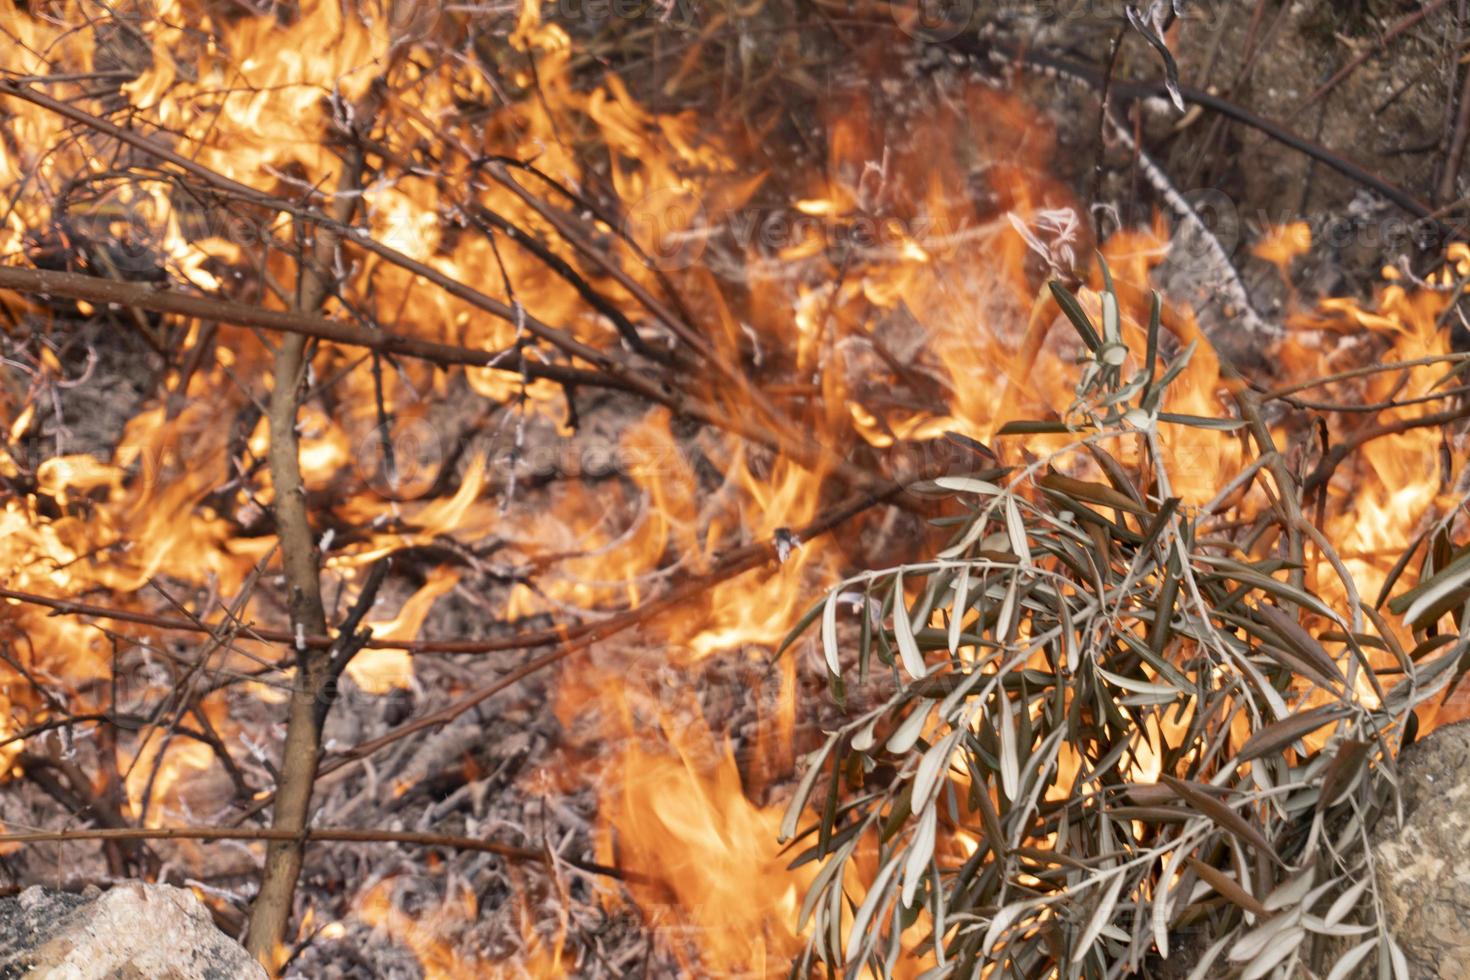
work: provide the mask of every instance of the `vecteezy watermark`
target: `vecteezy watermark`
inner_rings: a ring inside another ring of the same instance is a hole
[[[1389,262],[1406,253],[1436,248],[1444,239],[1444,227],[1432,217],[1417,217],[1401,213],[1379,199],[1366,197],[1325,218],[1309,220],[1313,246],[1333,252],[1349,248],[1366,250]],[[1239,246],[1251,244],[1283,220],[1264,207],[1247,208],[1217,188],[1197,188],[1180,192],[1179,197],[1166,211],[1175,226],[1170,248],[1173,254],[1194,258],[1210,253],[1234,255]],[[1185,206],[1189,212],[1187,219],[1180,213]]]
[[[378,426],[363,435],[357,442],[353,456],[353,464],[356,475],[363,485],[382,498],[397,500],[415,499],[426,494],[439,479],[447,456],[446,440],[437,429],[422,419],[407,419]]]
[[[977,0],[904,0],[889,4],[890,13],[900,30],[920,41],[935,43],[951,40],[967,30],[976,15]]]
[[[703,257],[711,229],[709,217],[699,196],[682,187],[663,186],[652,189],[626,209],[622,230],[624,236],[638,247],[647,261],[656,268],[666,272],[690,268]]]
[[[1210,239],[1217,243],[1225,255],[1231,255],[1242,238],[1242,222],[1236,203],[1231,197],[1215,188],[1198,188],[1181,192],[1180,199],[1188,208],[1194,220],[1185,223],[1184,234],[1176,234],[1171,249],[1177,252],[1181,250],[1187,257],[1196,258],[1215,251]]]
[[[1197,28],[1219,27],[1223,18],[1239,5],[1229,0],[1035,0],[1022,3],[1009,5],[1032,8],[1038,15],[1050,20],[1126,20],[1130,9],[1137,15],[1148,21],[1156,21],[1165,13],[1191,21]]]
[[[1334,250],[1340,250],[1351,245],[1365,248],[1391,255],[1432,248],[1445,240],[1445,231],[1440,222],[1431,217],[1414,217],[1398,214],[1375,216],[1359,216],[1345,214],[1334,216],[1314,227],[1314,242]]]
[[[541,11],[543,19],[569,24],[603,25],[612,20],[651,22],[665,27],[681,29],[693,27],[697,22],[698,6],[695,0],[543,0]]]
[[[1126,19],[1129,8],[1145,14],[1153,7],[1163,6],[1165,1],[1131,2],[1124,0],[894,0],[886,5],[891,17],[900,30],[919,41],[934,43],[949,41],[980,24],[993,21],[1002,16],[1028,15],[1044,22],[1068,20],[1119,21]],[[1231,4],[1225,0],[1167,0],[1168,9],[1174,14],[1187,19],[1204,29],[1219,26],[1220,18],[1228,14]]]
[[[964,216],[922,211],[905,216],[852,210],[839,212],[822,201],[799,201],[752,204],[716,213],[707,209],[699,198],[680,188],[661,188],[650,191],[627,209],[621,229],[626,238],[637,246],[648,264],[664,272],[686,270],[707,259],[715,245],[747,262],[774,260],[784,263],[820,252],[864,256],[875,261],[898,261],[931,251],[941,253],[981,231],[982,221]]]

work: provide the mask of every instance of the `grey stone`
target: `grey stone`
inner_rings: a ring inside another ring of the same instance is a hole
[[[92,888],[80,895],[35,887],[0,901],[0,980],[265,980],[266,972],[241,947],[218,930],[204,906],[191,891],[164,885],[127,882],[102,892]]]
[[[1465,846],[1470,837],[1470,723],[1460,723],[1438,729],[1402,753],[1399,765],[1404,811],[1402,826],[1390,815],[1380,820],[1374,836],[1375,861],[1386,924],[1409,959],[1412,977],[1454,980],[1470,976],[1470,851]]]

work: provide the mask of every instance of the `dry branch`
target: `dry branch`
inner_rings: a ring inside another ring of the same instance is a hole
[[[275,310],[256,305],[162,289],[153,284],[122,281],[77,273],[0,265],[0,288],[30,295],[64,297],[99,305],[114,305],[325,340],[344,345],[360,347],[382,354],[409,357],[447,366],[488,367],[507,360],[511,351],[484,351],[431,341],[384,330],[373,330],[323,316],[313,311]],[[628,388],[615,377],[584,369],[531,361],[526,364],[532,375],[568,384]]]
[[[333,651],[302,646],[296,648],[297,663],[271,826],[284,834],[269,844],[259,891],[252,905],[246,949],[274,975],[277,950],[283,947],[304,852],[304,844],[321,745],[321,730],[332,701],[328,683],[333,673]],[[320,587],[320,556],[309,518],[300,461],[297,420],[308,361],[306,336],[290,333],[276,351],[269,415],[269,466],[272,480],[274,516],[288,593],[287,606],[293,632],[325,636],[328,628]],[[295,310],[304,314],[316,311],[336,288],[332,273],[341,239],[335,230],[318,226],[311,247],[299,257]],[[364,159],[361,148],[353,144],[345,154],[333,206],[333,219],[343,226],[351,221],[359,196]],[[382,85],[380,80],[353,116],[371,126]],[[351,642],[351,628],[343,642]]]
[[[1424,19],[1446,5],[1449,0],[1434,0],[1406,15],[1392,25],[1377,38],[1374,44],[1365,46],[1295,108],[1289,118],[1293,118],[1323,98],[1360,66],[1387,48],[1392,41]]]
[[[306,841],[352,843],[394,843],[490,853],[514,862],[550,863],[546,852],[474,838],[426,832],[346,828],[309,828],[300,832],[271,828],[172,827],[148,828],[108,827],[93,829],[25,832],[0,834],[0,844],[55,843],[90,841],[130,842],[162,840],[224,840],[286,842]],[[557,855],[556,862],[593,874],[624,880],[640,880],[636,873],[573,857]]]
[[[744,413],[721,410],[693,396],[667,376],[654,374],[617,351],[595,347],[574,336],[569,330],[547,324],[525,310],[496,299],[436,269],[372,238],[364,229],[310,207],[279,198],[229,178],[133,130],[126,129],[68,103],[6,78],[0,78],[0,93],[25,100],[117,140],[180,169],[223,194],[288,215],[314,226],[436,285],[455,298],[529,332],[538,339],[615,377],[624,387],[683,416],[709,424],[785,454],[803,466],[828,468],[855,488],[882,493],[887,481],[849,462],[835,450],[809,437],[801,428],[784,417],[750,418]]]
[[[658,597],[622,615],[587,626],[584,632],[557,649],[541,655],[491,682],[428,714],[404,723],[377,738],[359,744],[319,766],[318,776],[325,776],[416,733],[445,725],[514,684],[559,662],[599,641],[646,621],[699,595],[716,585],[773,559],[778,552],[775,543],[762,541],[751,543],[729,554],[710,572],[684,582]],[[823,516],[800,529],[797,533],[798,540],[806,541],[825,533],[900,492],[899,485],[892,485],[885,493],[860,496],[836,505]],[[270,796],[257,801],[237,818],[242,821],[269,804]]]
[[[1430,224],[1448,239],[1457,237],[1455,230],[1441,220],[1432,208],[1401,187],[1332,150],[1302,136],[1283,125],[1220,96],[1185,85],[1175,88],[1185,103],[1198,106],[1254,129],[1277,142],[1318,161],[1343,176],[1378,194],[1415,218]],[[1101,90],[1107,74],[1103,68],[996,41],[978,39],[971,35],[962,34],[944,42],[944,46],[966,55],[984,57],[994,53],[1006,59],[1023,62],[1034,67]],[[1107,80],[1109,94],[1123,100],[1132,101],[1169,97],[1169,88],[1161,81],[1113,78]]]

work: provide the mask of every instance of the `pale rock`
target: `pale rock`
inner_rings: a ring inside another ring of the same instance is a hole
[[[1441,727],[1405,751],[1398,762],[1405,819],[1400,826],[1391,813],[1380,820],[1375,833],[1375,862],[1386,925],[1408,958],[1412,977],[1448,980],[1470,977],[1470,852],[1465,846],[1470,837],[1470,722]]]
[[[265,980],[266,972],[241,947],[218,930],[205,907],[192,891],[164,885],[127,882],[103,892],[92,889],[80,895],[33,886],[14,897],[0,899],[0,980],[260,980]]]

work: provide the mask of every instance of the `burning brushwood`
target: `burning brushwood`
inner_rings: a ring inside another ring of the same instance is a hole
[[[1371,862],[1374,818],[1396,815],[1394,763],[1402,746],[1462,713],[1466,392],[1450,328],[1470,278],[1470,251],[1410,191],[1199,86],[1178,49],[1182,4],[1120,9],[1108,65],[1091,66],[1012,44],[999,13],[982,36],[885,5],[727,11],[317,2],[271,6],[166,0],[110,9],[50,0],[0,13],[0,309],[6,323],[0,359],[0,745],[3,866],[15,885],[189,887],[271,973],[307,976],[886,974],[1112,975],[1197,965],[1252,976],[1432,961],[1402,949]],[[1216,124],[1148,130],[1153,98],[1167,115],[1190,103],[1252,127],[1371,189],[1440,233],[1432,254],[1400,257],[1358,300],[1292,297],[1267,316],[1252,312],[1261,275],[1285,291],[1314,234],[1304,221],[1257,229],[1249,255],[1203,222],[1170,143]],[[1019,70],[1067,77],[1098,153],[1083,181],[1062,174],[1071,142],[1003,84]],[[1116,163],[1160,216],[1076,194]],[[1186,276],[1209,315],[1154,292]],[[1127,41],[1161,82],[1139,81]]]

